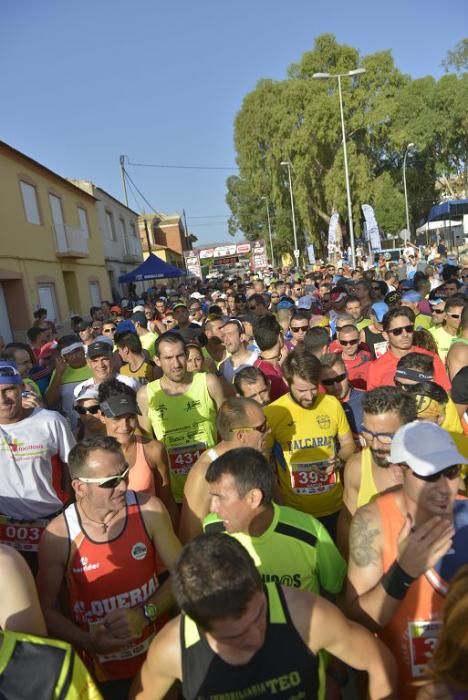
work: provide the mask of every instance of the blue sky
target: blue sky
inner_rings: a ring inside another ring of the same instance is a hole
[[[118,157],[125,153],[133,163],[235,167],[232,124],[244,97],[261,78],[283,79],[288,66],[313,46],[314,38],[325,32],[334,33],[339,41],[358,47],[362,55],[391,48],[398,68],[414,77],[442,74],[442,59],[466,33],[468,10],[466,0],[393,0],[389,2],[359,0],[349,3],[344,0],[233,0],[81,0],[75,3],[62,0],[5,0],[0,3],[0,77],[1,95],[0,138],[66,177],[89,179],[120,199],[122,195]],[[228,239],[225,181],[230,171],[145,168],[128,166],[130,175],[150,203],[161,212],[186,211],[190,226],[201,244]],[[129,206],[138,207],[131,197]]]

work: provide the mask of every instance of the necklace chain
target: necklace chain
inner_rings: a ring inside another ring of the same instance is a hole
[[[102,527],[104,534],[108,531],[111,522],[118,513],[120,513],[121,509],[114,512],[111,517],[107,522],[92,519],[88,514],[83,506],[83,498],[78,501],[78,503],[86,518],[91,522],[99,525]]]

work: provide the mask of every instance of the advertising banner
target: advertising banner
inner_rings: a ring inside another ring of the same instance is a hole
[[[373,252],[381,250],[381,240],[378,226],[373,208],[369,204],[364,204],[361,206],[365,219],[366,227],[366,239],[370,242],[371,248]]]

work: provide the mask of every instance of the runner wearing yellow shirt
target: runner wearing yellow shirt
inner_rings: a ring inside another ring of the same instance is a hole
[[[300,348],[290,352],[283,365],[283,372],[289,387],[289,393],[263,409],[271,427],[270,441],[277,467],[280,488],[285,504],[311,514],[320,519],[334,539],[338,514],[342,504],[343,490],[341,481],[340,466],[355,450],[354,440],[342,406],[336,398],[318,393],[321,363],[307,350]]]
[[[429,329],[437,345],[438,353],[442,360],[445,362],[448,352],[455,337],[457,337],[460,325],[461,317],[465,304],[463,299],[457,296],[446,299],[442,323]]]

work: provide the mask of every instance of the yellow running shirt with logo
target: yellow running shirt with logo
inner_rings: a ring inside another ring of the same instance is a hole
[[[289,393],[263,409],[271,428],[269,439],[277,466],[280,488],[286,505],[311,514],[317,517],[323,517],[337,512],[342,506],[343,489],[339,471],[334,471],[328,476],[325,471],[328,458],[335,455],[337,444],[337,438],[351,432],[342,405],[335,397],[319,394],[312,408],[308,409],[304,408],[294,401]]]
[[[168,452],[170,469],[171,487],[176,502],[182,503],[184,484],[190,469],[204,451],[216,444],[217,433],[216,428],[216,406],[208,391],[206,373],[198,373],[193,375],[192,383],[185,393],[178,395],[168,395],[161,387],[160,379],[147,384],[148,414],[155,435],[165,446]]]

